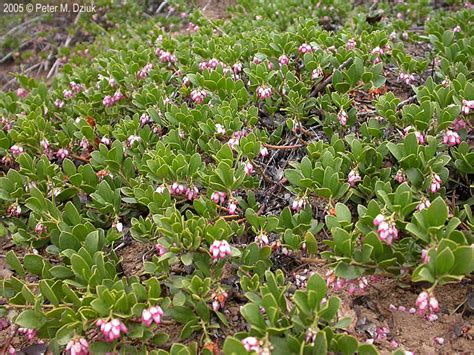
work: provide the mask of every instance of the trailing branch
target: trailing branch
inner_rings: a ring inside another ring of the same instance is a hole
[[[325,79],[310,93],[310,97],[314,97],[319,93],[324,90],[327,85],[331,83],[334,73],[334,72]],[[340,70],[344,69],[353,63],[353,58],[351,57],[341,64],[337,69]]]

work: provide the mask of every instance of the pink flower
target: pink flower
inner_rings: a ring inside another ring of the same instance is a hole
[[[21,213],[21,208],[17,203],[13,203],[7,207],[6,212],[7,217],[20,217]]]
[[[258,86],[256,90],[257,96],[262,100],[266,99],[270,97],[271,97],[272,92],[272,88],[271,87],[267,87],[263,85],[264,86]]]
[[[140,116],[140,124],[143,126],[149,122],[150,122],[150,116],[148,114],[144,113]]]
[[[390,33],[389,38],[392,42],[393,41],[397,38],[397,33],[394,31]]]
[[[466,128],[466,122],[460,117],[459,117],[455,119],[451,125],[452,129],[455,131],[459,131]]]
[[[323,76],[323,72],[321,68],[319,66],[318,68],[314,69],[311,74],[311,78],[312,80],[316,80],[322,77]]]
[[[396,224],[393,222],[387,222],[382,214],[380,214],[375,217],[373,222],[376,227],[377,225],[377,230],[379,237],[382,241],[385,241],[388,245],[392,245],[393,239],[398,239],[398,229],[396,228]]]
[[[185,194],[186,198],[191,201],[198,198],[199,196],[199,191],[197,187],[195,186],[188,188]]]
[[[429,310],[428,319],[432,321],[437,319],[439,317],[434,313],[439,313],[440,309],[438,301],[434,295],[427,292],[428,291],[424,291],[419,294],[416,300],[415,304],[417,308],[418,315],[425,315]]]
[[[298,212],[303,209],[306,205],[306,199],[302,198],[295,198],[292,203],[291,208],[293,211]]]
[[[155,307],[151,307],[148,309],[143,310],[141,318],[143,323],[145,323],[146,327],[150,327],[154,321],[158,326],[161,322],[161,317],[162,317],[164,313],[160,306],[153,306]]]
[[[82,84],[78,84],[73,81],[71,81],[70,84],[70,86],[73,92],[77,94],[77,93],[81,92],[84,88],[84,85]]]
[[[104,337],[106,342],[111,342],[115,340],[120,338],[121,333],[127,334],[128,330],[124,324],[118,319],[113,319],[108,322],[106,322],[100,318],[96,323]]]
[[[429,255],[429,250],[425,249],[423,249],[421,253],[421,255],[422,263],[425,264],[429,263],[430,258]]]
[[[216,191],[211,194],[211,200],[216,203],[221,203],[221,204],[225,202],[226,197],[226,193],[217,191]]]
[[[10,149],[10,153],[14,156],[18,156],[24,152],[23,146],[22,148],[21,146],[14,144],[16,145],[11,146]]]
[[[355,49],[357,43],[355,39],[353,38],[352,38],[348,40],[346,44],[346,50],[351,50]]]
[[[140,142],[142,138],[136,135],[130,135],[127,139],[127,146],[131,148],[135,143],[136,142]]]
[[[435,343],[439,345],[443,345],[445,341],[443,337],[435,337],[434,339]]]
[[[406,85],[411,85],[415,80],[415,76],[413,74],[401,73],[399,75],[400,82],[401,81],[405,82]]]
[[[64,148],[61,148],[57,151],[56,155],[58,159],[64,159],[68,157],[69,153],[69,151],[68,150]]]
[[[251,162],[247,162],[244,166],[244,171],[246,175],[251,175],[253,173],[254,169],[254,168]]]
[[[101,138],[101,143],[105,144],[106,145],[110,145],[110,139],[104,136]]]
[[[156,245],[155,243],[155,248],[159,256],[161,256],[167,253],[168,251],[168,249],[159,243],[157,243]]]
[[[36,337],[37,333],[38,332],[34,329],[24,328],[18,328],[18,332],[21,334],[22,334],[26,335],[27,339],[31,341],[32,340]]]
[[[192,33],[199,31],[199,26],[191,22],[188,25],[188,31]]]
[[[408,40],[409,36],[407,32],[403,32],[402,35],[403,40]]]
[[[210,252],[212,259],[216,260],[219,259],[223,259],[227,256],[229,256],[232,254],[230,246],[228,242],[224,240],[215,240],[210,247]]]
[[[252,352],[254,351],[258,353],[260,352],[260,342],[257,338],[253,337],[247,337],[241,341],[244,347],[248,352]]]
[[[458,25],[454,27],[453,30],[454,33],[458,33],[461,32],[461,27]]]
[[[385,221],[385,219],[384,215],[381,214],[377,215],[374,219],[374,226],[376,226],[381,225],[379,224]]]
[[[263,147],[261,148],[259,153],[262,158],[265,158],[269,153],[267,148],[265,147]]]
[[[396,174],[394,178],[395,180],[396,181],[401,184],[405,182],[406,181],[406,177],[404,171],[401,169],[399,169]]]
[[[66,88],[63,92],[64,99],[70,99],[74,97],[74,95],[73,91],[67,89]]]
[[[339,122],[342,126],[346,126],[348,118],[349,118],[347,113],[342,109],[340,109],[342,110],[338,113],[337,118]]]
[[[379,47],[375,47],[371,52],[372,56],[373,55],[381,56],[384,55],[384,51],[383,49]]]
[[[231,200],[228,204],[227,208],[229,212],[229,214],[234,215],[232,214],[236,214],[237,206],[238,205],[234,202],[232,201]]]
[[[447,130],[444,135],[443,138],[443,143],[451,147],[458,145],[461,143],[461,139],[458,133],[451,130]]]
[[[110,107],[114,105],[115,103],[112,96],[108,95],[106,96],[105,96],[102,102],[105,107]]]
[[[16,90],[16,95],[21,98],[25,98],[28,94],[28,90],[26,90],[26,89],[21,87]]]
[[[289,58],[284,54],[283,54],[278,58],[280,66],[283,66],[288,64],[289,62]]]
[[[78,338],[80,339],[73,339],[69,341],[66,347],[66,351],[70,351],[70,355],[85,355],[89,354],[89,345],[86,339],[82,338]]]
[[[348,175],[348,182],[351,187],[355,187],[359,181],[360,182],[362,180],[361,177],[356,169],[354,169],[350,171]]]
[[[466,115],[467,115],[471,112],[469,111],[474,109],[474,100],[464,100],[462,101],[463,105],[461,111],[463,113]]]
[[[242,69],[243,69],[243,65],[240,63],[235,63],[232,67],[232,72],[233,70],[234,74],[238,74],[241,73]]]
[[[417,206],[417,211],[421,211],[429,207],[431,204],[429,200],[425,198],[423,198]]]
[[[61,99],[56,99],[54,103],[54,105],[57,106],[55,107],[59,109],[63,108],[64,104],[64,101],[60,100]]]
[[[138,79],[146,79],[148,76],[149,72],[153,69],[153,64],[151,63],[147,63],[143,68],[138,71],[137,76]]]
[[[438,174],[433,174],[432,179],[430,186],[430,189],[431,193],[435,193],[439,191],[441,187],[441,183],[442,181]]]
[[[196,90],[198,89],[191,91],[191,98],[194,103],[199,104],[203,103],[204,100],[207,96],[207,92],[204,90]]]
[[[299,52],[303,54],[308,53],[310,53],[314,51],[313,47],[309,44],[305,43],[303,43],[298,49]]]
[[[226,132],[225,128],[220,124],[218,123],[214,125],[216,126],[216,131],[218,134],[222,134],[222,135],[226,133]]]
[[[35,230],[35,234],[36,232],[39,236],[40,235],[46,232],[47,230],[46,226],[42,225],[44,224],[38,223],[37,223],[34,230]]]
[[[376,57],[373,59],[373,63],[374,65],[380,63],[381,61],[380,57]]]

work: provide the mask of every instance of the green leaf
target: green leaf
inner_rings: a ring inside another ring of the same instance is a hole
[[[328,350],[327,337],[326,332],[325,332],[321,330],[317,334],[315,338],[313,350],[312,354],[315,355],[324,355],[328,354]]]
[[[57,306],[59,305],[59,301],[56,295],[52,289],[49,285],[46,280],[41,280],[39,283],[39,287],[42,295],[54,305]]]
[[[37,275],[41,275],[43,270],[44,262],[43,258],[39,255],[33,254],[28,254],[24,256],[24,261],[23,259],[25,269],[30,272]]]
[[[454,265],[455,261],[455,258],[453,253],[449,247],[445,247],[441,252],[439,252],[436,258],[435,267],[435,273],[437,277],[447,274],[451,270]]]
[[[46,319],[41,313],[40,313],[33,310],[26,310],[19,314],[18,316],[15,320],[15,323],[19,325],[21,327],[32,329],[37,329],[41,328],[44,323],[45,325]]]
[[[223,349],[223,353],[227,355],[237,355],[246,354],[247,352],[241,341],[233,337],[229,336],[230,337],[227,337],[224,343]]]
[[[21,263],[18,258],[14,252],[15,251],[10,250],[6,255],[6,261],[11,268],[16,271],[19,275],[23,276],[25,275],[25,271]]]

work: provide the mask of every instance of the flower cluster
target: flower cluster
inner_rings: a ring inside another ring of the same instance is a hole
[[[422,198],[420,202],[416,207],[417,211],[421,211],[429,207],[431,204],[429,200],[425,198]]]
[[[351,50],[355,49],[357,43],[355,39],[356,38],[352,38],[348,40],[346,44],[346,49],[350,51]]]
[[[306,206],[307,202],[306,198],[300,198],[298,197],[294,199],[292,203],[291,208],[293,211],[298,212],[303,209]]]
[[[96,326],[100,328],[100,330],[104,337],[106,341],[111,342],[115,340],[120,338],[121,333],[127,334],[128,330],[124,324],[118,319],[112,319],[111,321],[107,322],[102,319],[96,321]]]
[[[404,73],[400,73],[399,76],[400,81],[404,82],[407,85],[411,85],[415,80],[415,76],[412,74]]]
[[[431,193],[435,193],[439,191],[441,188],[441,183],[442,181],[439,175],[437,174],[433,174],[432,179],[429,190],[430,190]]]
[[[369,284],[379,281],[380,277],[375,275],[367,276],[362,276],[356,279],[351,280],[347,280],[343,278],[337,277],[332,269],[326,273],[326,284],[328,287],[332,287],[334,291],[340,291],[344,289],[351,295],[358,294],[364,294]]]
[[[153,68],[153,64],[151,63],[147,63],[143,68],[138,71],[137,76],[138,79],[145,79],[149,76],[148,75]]]
[[[37,331],[35,329],[23,328],[22,327],[18,329],[18,333],[25,335],[29,341],[33,340],[36,336],[37,335]]]
[[[313,70],[312,69],[311,78],[312,80],[316,80],[322,77],[323,76],[323,72],[321,68],[319,67],[317,68]]]
[[[443,143],[451,147],[458,145],[461,143],[461,139],[458,133],[454,131],[450,130],[447,130],[443,136]]]
[[[381,213],[374,218],[373,223],[377,228],[378,235],[381,240],[386,242],[388,245],[392,245],[394,239],[398,239],[398,230],[396,226],[395,222],[391,221],[387,222],[385,218]]]
[[[10,149],[10,153],[14,156],[18,156],[24,152],[24,151],[23,147],[15,144],[16,145],[11,146]]]
[[[200,90],[196,89],[191,91],[191,98],[194,103],[199,104],[203,103],[204,100],[207,96],[207,92],[204,90]]]
[[[176,56],[167,51],[158,48],[155,50],[155,54],[159,57],[160,62],[164,63],[168,63],[171,64],[176,63],[177,59]]]
[[[153,322],[158,325],[161,323],[161,317],[162,317],[164,313],[160,306],[154,306],[147,309],[143,309],[141,319],[146,326],[146,327],[150,327],[151,326]]]
[[[310,53],[314,51],[314,49],[310,44],[304,43],[303,44],[299,46],[298,51],[303,54],[308,53]]]
[[[342,110],[338,113],[337,118],[338,120],[341,125],[342,126],[346,126],[347,122],[347,121],[349,117],[345,110]]]
[[[212,193],[210,198],[211,198],[212,201],[216,203],[221,203],[222,205],[225,201],[226,197],[226,193],[218,191],[216,191]]]
[[[121,94],[120,90],[117,90],[112,96],[110,95],[105,96],[102,102],[105,107],[111,107],[114,105],[119,101],[125,97]]]
[[[199,31],[199,26],[191,22],[190,21],[187,28],[189,32],[194,33]]]
[[[272,93],[272,89],[273,88],[262,85],[264,86],[258,86],[256,90],[256,93],[258,97],[262,100],[266,99],[271,97]]]
[[[216,240],[211,244],[210,248],[210,252],[212,259],[216,260],[219,259],[223,259],[227,256],[229,256],[232,254],[230,246],[228,242],[224,240]]]
[[[260,353],[261,351],[261,344],[259,340],[257,338],[253,337],[249,337],[245,338],[241,341],[246,351],[251,352],[255,352]]]
[[[455,119],[451,125],[452,129],[456,132],[466,128],[466,122],[460,117],[459,117]]]
[[[184,196],[189,200],[193,200],[199,197],[199,191],[197,187],[195,186],[188,187],[184,185],[177,182],[174,182],[170,187],[169,189],[172,196]],[[163,193],[165,187],[162,185],[156,189],[156,192]]]
[[[284,66],[288,64],[289,62],[289,58],[284,54],[282,54],[279,58],[278,60],[280,65],[280,66]]]
[[[462,107],[461,112],[467,115],[469,114],[471,110],[474,110],[474,100],[463,100],[462,103],[463,104]]]
[[[254,170],[254,168],[251,162],[246,162],[244,165],[244,169],[245,175],[248,175],[246,176],[253,174]]]
[[[7,217],[16,217],[18,218],[21,214],[21,208],[17,203],[13,203],[7,207],[6,214]]]
[[[156,245],[155,243],[155,248],[157,253],[158,253],[159,256],[161,256],[168,252],[168,249],[164,246],[159,243],[157,243]]]
[[[66,346],[66,351],[69,351],[71,355],[85,355],[89,354],[89,344],[86,339],[82,338],[78,338],[80,339],[74,339],[70,340]]]
[[[215,70],[218,66],[220,63],[223,67],[224,65],[222,62],[215,58],[213,58],[208,61],[206,61],[199,63],[199,69],[202,71],[206,69],[207,69],[210,71]]]
[[[406,182],[406,176],[405,172],[401,169],[399,169],[394,177],[394,180],[401,184],[405,182]]]
[[[351,187],[355,187],[359,181],[360,182],[362,180],[360,175],[357,169],[352,169],[349,173],[347,178],[348,182]]]
[[[417,310],[418,315],[427,315],[428,319],[433,320],[437,319],[437,314],[440,310],[439,303],[435,296],[427,291],[422,291],[418,296],[415,303]]]
[[[63,160],[69,156],[69,150],[65,148],[60,148],[56,153],[56,157],[61,160]]]

